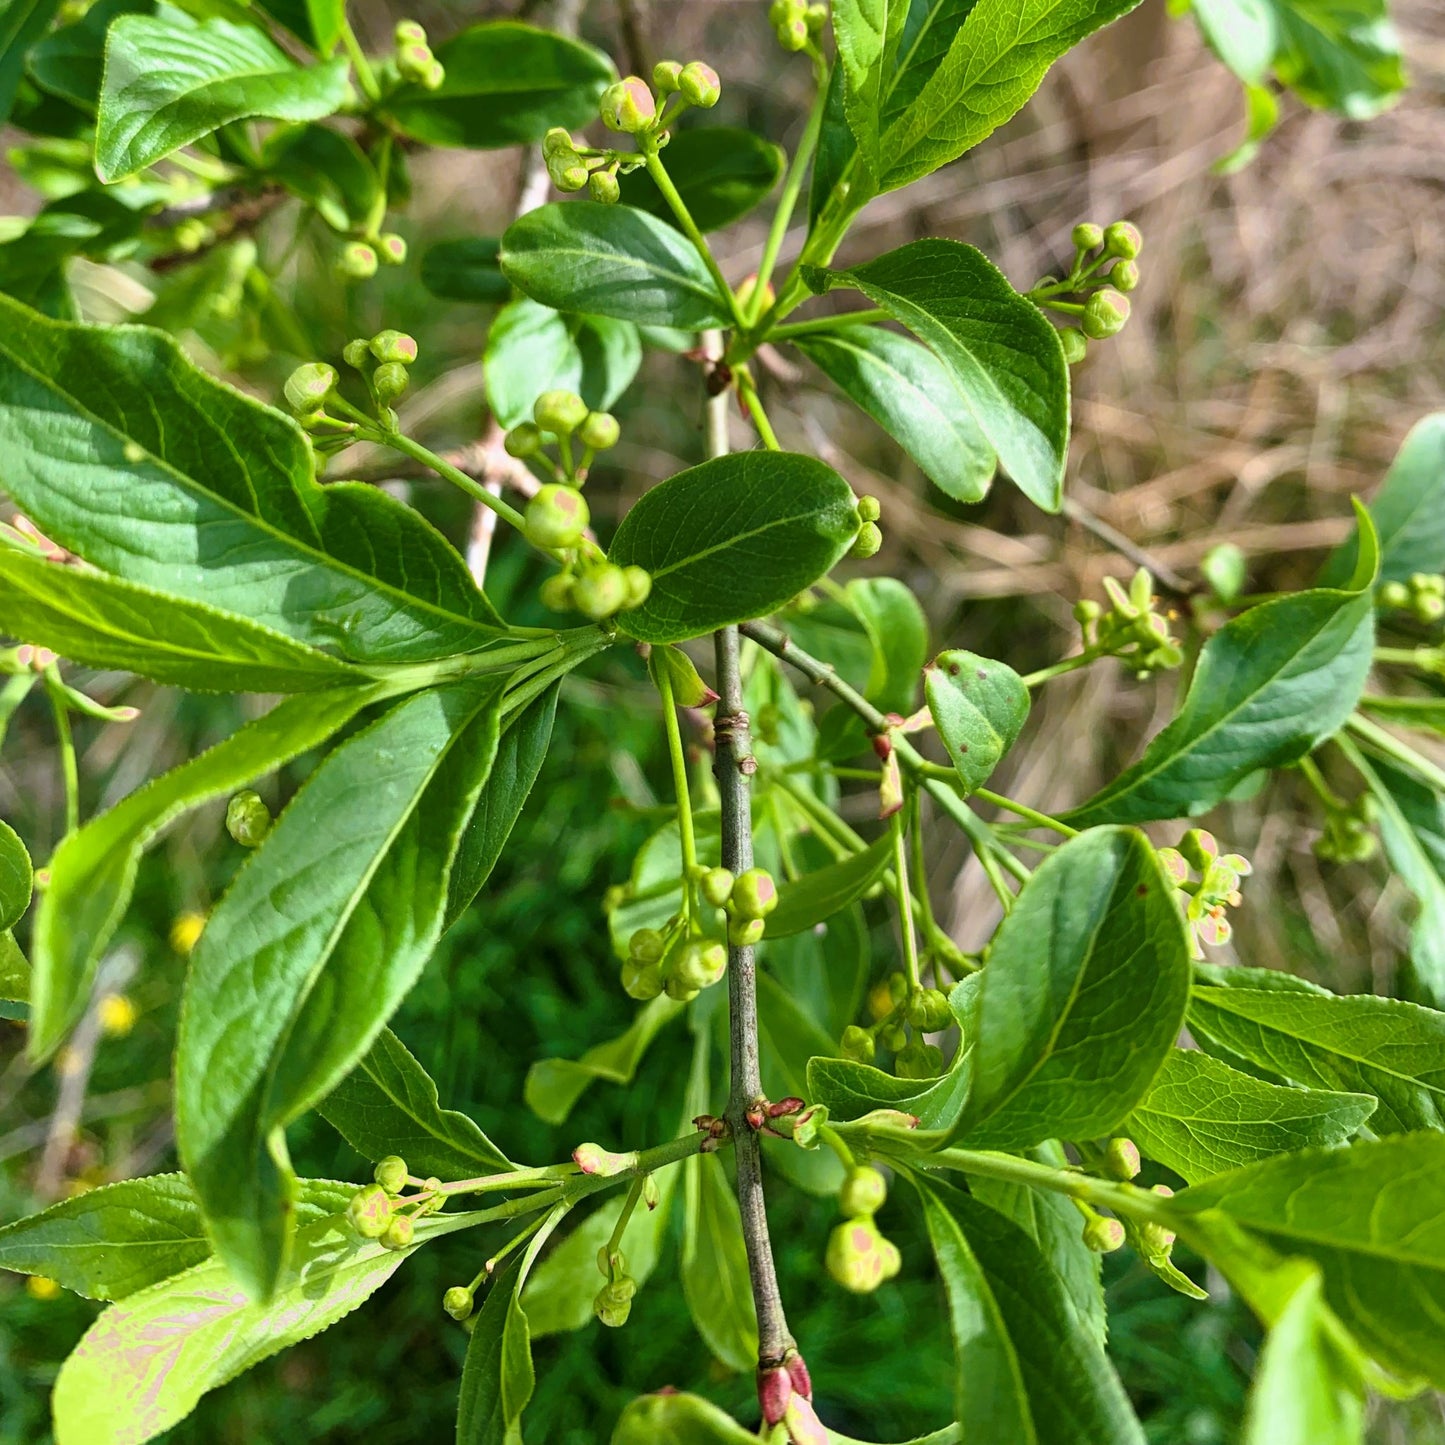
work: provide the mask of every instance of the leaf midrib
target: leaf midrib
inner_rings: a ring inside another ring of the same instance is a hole
[[[691,565],[781,527],[786,527],[816,517],[821,508],[815,508],[804,513],[774,518],[763,524],[748,531],[735,533],[707,548],[652,571],[654,582],[680,569]]]
[[[517,258],[548,254],[604,263],[645,272],[665,280],[671,281],[716,305],[721,318],[721,297],[709,286],[705,286],[701,276],[671,271],[646,258],[616,251],[592,251],[576,245],[553,244],[526,251],[510,253]],[[501,258],[507,259],[504,251]]]

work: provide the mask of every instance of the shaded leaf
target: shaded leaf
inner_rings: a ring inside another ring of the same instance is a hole
[[[1030,712],[1030,694],[1021,677],[1005,664],[962,650],[941,653],[924,672],[924,690],[932,720],[968,794],[983,785],[1016,740]]]
[[[706,1346],[724,1364],[740,1373],[755,1370],[758,1362],[757,1318],[752,1297],[740,1208],[717,1154],[692,1154],[683,1162],[684,1230],[680,1272],[683,1291],[694,1323]]]
[[[772,939],[808,931],[861,898],[882,876],[889,866],[893,851],[893,834],[886,832],[865,849],[839,862],[803,875],[796,880],[779,885],[776,909],[767,917],[765,937]]]
[[[676,132],[661,157],[695,224],[703,233],[723,228],[740,219],[764,200],[782,176],[785,159],[782,149],[753,132],[719,125]],[[645,170],[640,169],[619,178],[622,203],[646,212],[671,225],[678,225],[670,205]]]
[[[8,824],[0,819],[0,931],[8,930],[21,919],[29,907],[33,890],[33,869],[28,851],[19,837]]]
[[[504,303],[513,295],[511,285],[501,273],[499,258],[501,242],[497,237],[468,237],[439,243],[430,247],[421,257],[420,276],[423,285],[435,298],[481,303]]]
[[[0,13],[0,125],[9,119],[16,100],[16,94],[24,73],[27,52],[44,34],[60,9],[60,0],[11,0]]]

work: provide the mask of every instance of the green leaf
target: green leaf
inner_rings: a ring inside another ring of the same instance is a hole
[[[1302,1151],[1274,1158],[1192,1186],[1169,1202],[1169,1210],[1183,1239],[1210,1255],[1209,1212],[1217,1211],[1282,1254],[1305,1257],[1321,1267],[1326,1302],[1363,1348],[1385,1368],[1405,1377],[1422,1377],[1438,1388],[1445,1382],[1445,1340],[1436,1324],[1445,1310],[1445,1135],[1420,1133],[1356,1143],[1344,1149]],[[1228,1276],[1234,1274],[1228,1254],[1213,1255]]]
[[[871,325],[853,325],[797,338],[793,342],[835,385],[889,434],[945,494],[964,503],[978,502],[987,494],[998,460],[946,367],[933,353],[908,337]]]
[[[932,1179],[915,1179],[947,1298],[957,1360],[955,1413],[963,1439],[1006,1440],[1023,1445],[1075,1445],[1084,1441],[1126,1445],[1143,1445],[1144,1435],[1101,1345],[1082,1329],[1060,1281],[1036,1243],[1013,1222],[959,1190]]]
[[[556,1125],[563,1123],[582,1094],[596,1079],[619,1084],[630,1082],[642,1057],[659,1031],[681,1011],[682,1007],[663,995],[643,1005],[632,1024],[621,1036],[590,1049],[578,1060],[555,1058],[536,1061],[529,1069],[524,1086],[524,1099],[529,1108],[547,1123]]]
[[[78,21],[57,27],[32,47],[26,59],[26,68],[31,78],[43,89],[91,114],[95,112],[101,87],[106,34],[112,21],[119,15],[127,13],[153,14],[156,0],[97,0]]]
[[[886,832],[868,847],[839,862],[805,874],[793,882],[785,882],[779,888],[776,908],[767,918],[766,937],[773,939],[809,931],[862,897],[879,880],[890,864],[893,852],[893,836]]]
[[[1143,1098],[1182,1026],[1190,987],[1189,948],[1171,885],[1147,840],[1137,831],[1110,827],[1071,839],[1045,859],[1026,884],[994,937],[981,983],[972,1035],[973,1083],[966,1110],[954,1132],[978,1147],[1026,1148],[1049,1138],[1086,1138],[1107,1133]]]
[[[694,222],[703,233],[721,229],[741,219],[765,199],[781,178],[786,158],[781,148],[751,131],[713,126],[676,132],[661,158]],[[671,206],[644,169],[619,177],[622,203],[646,212],[672,226],[678,226]]]
[[[18,638],[47,647],[68,658],[96,668],[122,668],[167,683],[199,691],[301,692],[366,682],[366,675],[336,658],[236,616],[212,609],[202,603],[176,598],[95,571],[48,561],[36,554],[0,542],[0,627]]]
[[[6,456],[6,492],[47,536],[104,571],[143,587],[246,618],[289,638],[356,662],[417,661],[476,650],[498,636],[499,619],[451,546],[416,513],[375,488],[354,483],[316,484],[307,437],[292,420],[209,377],[185,358],[174,339],[150,328],[85,326],[52,322],[0,295],[0,447]]]
[[[8,824],[0,819],[0,931],[8,930],[21,919],[29,907],[33,890],[33,868],[28,852],[20,838]]]
[[[1070,390],[1068,371],[1058,333],[1038,308],[1015,291],[1004,276],[980,251],[953,240],[931,239],[913,242],[847,271],[806,271],[807,283],[820,294],[841,286],[859,290],[929,346],[947,371],[974,426],[993,449],[1007,474],[1034,503],[1049,512],[1059,511],[1069,432]]]
[[[322,55],[329,55],[335,48],[343,33],[345,21],[345,0],[257,0],[259,6],[310,48]]]
[[[1365,696],[1360,699],[1360,706],[1365,712],[1386,718],[1405,728],[1432,732],[1445,735],[1445,697],[1431,698],[1411,698],[1378,696]]]
[[[912,713],[917,699],[920,675],[929,652],[928,623],[918,600],[905,584],[891,577],[852,579],[844,591],[842,602],[860,622],[873,648],[867,680],[863,688],[867,700],[885,712]]]
[[[932,720],[968,794],[982,786],[1017,739],[1029,714],[1030,693],[1019,675],[1003,663],[964,651],[941,652],[924,672],[924,690]]]
[[[1329,993],[1268,989],[1195,987],[1189,1011],[1189,1030],[1206,1046],[1219,1048],[1303,1087],[1372,1094],[1380,1103],[1370,1120],[1371,1130],[1382,1134],[1424,1129],[1445,1129],[1445,1015],[1404,1001],[1368,996],[1339,997]]]
[[[343,107],[349,95],[349,65],[342,57],[300,68],[258,28],[215,18],[196,22],[174,9],[165,16],[123,15],[112,24],[107,39],[105,69],[96,122],[96,172],[106,184],[130,177],[226,124],[252,117],[297,122],[321,119]]]
[[[1378,531],[1381,554],[1379,581],[1406,581],[1414,572],[1435,573],[1445,571],[1445,411],[1422,418],[1409,432],[1368,509]],[[1320,577],[1323,585],[1342,585],[1356,566],[1359,538],[1353,537],[1330,558]]]
[[[199,1208],[184,1176],[173,1172],[96,1187],[0,1229],[0,1268],[46,1277],[87,1298],[106,1301],[122,1299],[201,1263],[212,1254]],[[303,1180],[297,1202],[299,1221],[304,1224],[344,1211],[355,1186],[323,1180]]]
[[[279,129],[268,137],[261,154],[265,173],[316,210],[326,224],[341,233],[367,227],[381,194],[381,179],[371,161],[352,138],[324,125],[310,125]]]
[[[1365,1414],[1364,1387],[1354,1350],[1324,1298],[1321,1271],[1293,1261],[1298,1282],[1284,1310],[1273,1325],[1260,1352],[1249,1400],[1242,1445],[1360,1445],[1364,1438]]]
[[[694,330],[723,323],[728,311],[697,251],[678,231],[646,213],[627,206],[581,201],[543,205],[514,222],[503,235],[500,265],[506,278],[526,295],[555,310],[609,316],[622,320]]]
[[[593,1302],[604,1281],[597,1268],[599,1251],[608,1243],[627,1199],[625,1188],[589,1215],[547,1257],[528,1279],[522,1298],[533,1339],[590,1326],[595,1318]],[[675,1168],[657,1172],[658,1200],[656,1208],[636,1207],[620,1240],[629,1274],[641,1287],[654,1272],[664,1247],[671,1222],[671,1204],[680,1173]]]
[[[560,683],[553,686],[516,715],[506,720],[493,766],[457,848],[448,881],[448,895],[444,928],[449,928],[464,913],[488,879],[532,789],[549,749]]]
[[[384,1029],[353,1071],[318,1105],[318,1112],[365,1158],[374,1162],[388,1155],[400,1154],[413,1174],[454,1179],[508,1170],[514,1166],[467,1114],[441,1107],[436,1083],[391,1029]]]
[[[9,0],[0,13],[0,125],[8,120],[14,106],[17,90],[23,77],[27,53],[44,34],[59,11],[61,0]]]
[[[611,1445],[756,1445],[758,1437],[708,1401],[698,1396],[682,1393],[655,1393],[636,1398],[623,1411],[611,1437]]]
[[[1378,557],[1372,524],[1361,511],[1364,580],[1347,589],[1316,589],[1266,602],[1234,618],[1210,638],[1201,653],[1183,703],[1172,722],[1150,742],[1141,758],[1065,820],[1077,827],[1200,815],[1223,800],[1253,772],[1294,763],[1339,729],[1352,712],[1369,672],[1374,649],[1374,615],[1370,592]]]
[[[33,1059],[44,1059],[57,1047],[83,1008],[100,959],[129,902],[141,853],[158,832],[186,811],[210,799],[227,795],[326,740],[378,694],[376,689],[350,688],[293,697],[235,732],[231,738],[141,788],[64,839],[50,861],[50,881],[37,912],[33,940],[35,970],[28,1047]]]
[[[509,301],[513,289],[501,272],[499,260],[501,241],[499,237],[467,237],[439,243],[430,247],[421,257],[420,278],[424,287],[435,297],[440,299],[492,304]]]
[[[469,681],[406,698],[331,753],[310,777],[242,868],[212,915],[192,957],[183,1000],[176,1069],[177,1140],[220,1254],[253,1297],[268,1298],[282,1270],[289,1242],[287,1203],[293,1178],[285,1153],[283,1128],[330,1093],[363,1056],[415,980],[440,934],[451,859],[497,750],[499,689]]]
[[[735,622],[766,615],[827,574],[850,549],[859,527],[855,498],[846,481],[825,464],[810,457],[786,452],[755,451],[722,456],[677,474],[645,493],[624,517],[608,554],[616,565],[642,565],[653,577],[652,591],[643,606],[621,615],[618,621],[628,635],[653,644],[685,640]]]
[[[1364,779],[1376,804],[1380,836],[1392,868],[1418,900],[1419,909],[1411,934],[1410,958],[1417,979],[1433,1003],[1445,1003],[1445,798],[1411,774],[1380,759],[1370,762],[1358,755],[1352,761]]]
[[[881,158],[880,189],[891,190],[922,177],[971,150],[1027,103],[1053,62],[1096,30],[1131,10],[1139,0],[978,0],[953,38],[946,53],[898,119],[884,133],[878,150]]]
[[[202,1396],[270,1356],[329,1327],[368,1299],[414,1251],[436,1237],[474,1226],[475,1214],[433,1216],[417,1222],[415,1244],[400,1253],[356,1236],[340,1215],[321,1219],[299,1228],[292,1258],[269,1305],[247,1301],[221,1261],[213,1258],[133,1294],[101,1312],[60,1370],[52,1399],[56,1445],[142,1445],[187,1416]]]
[[[709,1350],[726,1366],[741,1373],[756,1369],[758,1361],[758,1335],[739,1205],[717,1154],[693,1154],[684,1161],[684,1232],[680,1269],[682,1288],[695,1326]]]
[[[849,126],[872,173],[880,172],[879,145],[885,99],[897,61],[899,41],[910,10],[909,0],[835,0],[831,10],[839,64],[844,80],[844,107]]]
[[[566,37],[508,20],[471,25],[435,49],[447,75],[440,88],[432,92],[417,84],[403,85],[383,106],[405,135],[431,145],[491,149],[539,141],[551,126],[580,127],[595,119],[601,91],[617,77],[611,62],[600,51]]]
[[[1356,1133],[1377,1107],[1372,1095],[1285,1087],[1259,1080],[1203,1053],[1174,1049],[1148,1091],[1126,1120],[1126,1130],[1147,1157],[1159,1161],[1192,1183],[1257,1160],[1307,1146],[1341,1144]]]
[[[31,967],[17,943],[11,929],[0,930],[0,1001],[23,1005],[27,1008],[24,1017],[28,1018],[28,1006],[33,987]],[[7,1011],[4,1016],[9,1017],[22,1016]]]

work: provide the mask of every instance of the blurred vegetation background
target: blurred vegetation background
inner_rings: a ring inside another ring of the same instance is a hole
[[[1205,552],[1229,540],[1248,556],[1250,592],[1301,585],[1348,530],[1348,495],[1375,484],[1406,431],[1445,391],[1445,233],[1437,222],[1445,179],[1445,11],[1436,0],[1395,0],[1412,86],[1396,107],[1367,123],[1311,112],[1284,96],[1282,124],[1244,170],[1215,173],[1244,130],[1241,91],[1188,23],[1152,0],[1059,65],[1025,113],[963,161],[870,207],[845,245],[844,262],[932,233],[979,244],[1021,288],[1067,262],[1074,221],[1134,219],[1147,239],[1132,325],[1077,371],[1070,517],[1045,518],[1006,487],[973,508],[948,503],[870,423],[781,355],[764,371],[765,398],[785,446],[816,451],[884,505],[885,552],[866,567],[914,587],[943,643],[1002,657],[1023,671],[1065,655],[1075,643],[1070,605],[1146,557],[1166,590],[1192,587]],[[531,1061],[579,1054],[628,1024],[601,908],[668,796],[653,699],[634,657],[608,656],[567,687],[551,752],[525,815],[483,896],[445,942],[394,1025],[456,1107],[470,1112],[514,1158],[545,1163],[586,1137],[627,1148],[674,1132],[689,1044],[683,1030],[663,1031],[630,1088],[596,1085],[563,1128],[545,1126],[521,1102]],[[72,278],[91,319],[119,321],[159,307],[203,363],[270,399],[296,361],[336,356],[345,339],[395,325],[421,342],[404,423],[431,446],[467,447],[483,432],[480,354],[490,308],[430,298],[418,264],[431,243],[503,230],[532,174],[521,153],[432,152],[411,157],[410,262],[350,291],[330,279],[334,239],[281,208],[252,237],[275,281],[268,298],[239,294],[221,251],[163,273],[79,262]],[[86,1185],[175,1167],[167,1086],[188,915],[208,910],[239,861],[217,805],[192,815],[150,853],[89,1034],[52,1070],[28,1071],[21,1025],[0,1019],[0,1221]],[[478,1243],[468,1234],[424,1251],[361,1313],[213,1394],[167,1440],[218,1445],[449,1439],[466,1336],[438,1307],[443,1288],[474,1273]],[[844,1296],[819,1268],[834,1205],[781,1186],[770,1197],[786,1299],[832,1425],[865,1438],[899,1439],[939,1425],[949,1410],[948,1346],[917,1231],[893,1204],[883,1226],[905,1251],[901,1280],[870,1298]],[[1411,908],[1380,862],[1337,867],[1316,861],[1310,801],[1287,780],[1217,816],[1216,832],[1255,862],[1231,949],[1248,964],[1287,968],[1343,991],[1408,991],[1400,969]],[[577,30],[643,75],[655,58],[707,58],[724,78],[718,119],[795,141],[809,98],[808,67],[775,47],[763,0],[384,5],[362,0],[351,11],[362,40],[385,50],[395,20],[413,16],[438,40],[476,19],[515,13]],[[1158,1445],[1220,1445],[1234,1438],[1259,1333],[1217,1278],[1207,1307],[1171,1294],[1124,1255],[1109,1257],[1113,1356]],[[664,1261],[622,1333],[591,1327],[541,1342],[527,1438],[565,1445],[603,1440],[628,1397],[665,1384],[697,1389],[746,1416],[753,1385],[710,1364]],[[994,786],[1036,807],[1060,811],[1124,764],[1173,706],[1173,679],[1136,684],[1108,665],[1050,683]],[[87,691],[142,709],[130,726],[78,723],[87,815],[230,732],[251,702],[185,696],[121,675],[85,676]],[[603,534],[638,493],[701,454],[698,368],[684,358],[655,353],[620,407],[625,441],[594,474],[588,497]],[[0,1276],[0,1443],[46,1442],[48,1387],[95,1307]],[[15,716],[0,762],[0,810],[42,860],[56,842],[63,814],[57,757],[45,707],[34,699]],[[959,844],[940,834],[930,866],[942,918],[966,948],[983,942],[998,907]],[[537,623],[536,576],[518,548],[498,546],[487,585],[508,615]],[[301,1172],[360,1180],[365,1166],[318,1119],[293,1132]],[[1439,1402],[1376,1409],[1377,1445],[1445,1441]],[[463,499],[437,482],[394,481],[462,546],[472,524]],[[765,236],[765,212],[716,240],[730,278],[752,270]],[[33,211],[23,160],[0,174],[0,212]],[[380,458],[356,452],[329,474],[386,475]],[[264,789],[278,806],[305,774],[296,764]],[[880,917],[873,966],[885,973],[893,943]]]

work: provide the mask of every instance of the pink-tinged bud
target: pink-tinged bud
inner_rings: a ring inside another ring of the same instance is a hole
[[[594,1143],[587,1142],[580,1145],[573,1151],[572,1158],[582,1173],[603,1177],[614,1177],[624,1172],[634,1164],[636,1156],[632,1153],[613,1153]]]
[[[795,1393],[789,1403],[783,1419],[791,1445],[829,1445],[829,1435],[817,1416],[810,1401]]]
[[[1090,1250],[1101,1254],[1110,1253],[1122,1247],[1125,1241],[1125,1228],[1118,1219],[1096,1215],[1087,1221],[1082,1232],[1083,1241]]]
[[[879,789],[879,818],[885,820],[891,817],[903,808],[904,796],[901,769],[896,753],[890,753],[884,764]]]
[[[838,1283],[855,1293],[870,1293],[885,1280],[888,1260],[882,1247],[886,1242],[870,1216],[847,1220],[835,1227],[830,1236],[825,1258],[827,1270]]]
[[[678,91],[690,104],[703,108],[712,108],[720,98],[720,79],[712,67],[701,61],[691,61],[683,67],[678,78]]]
[[[357,1191],[348,1204],[347,1217],[354,1230],[364,1238],[380,1239],[392,1222],[394,1208],[392,1200],[378,1184],[370,1184]]]
[[[777,906],[778,894],[776,884],[768,872],[760,868],[754,867],[737,876],[730,892],[730,906],[735,915],[743,919],[762,919]]]
[[[634,75],[613,84],[604,91],[599,103],[599,112],[604,125],[610,130],[627,134],[636,134],[648,129],[656,117],[656,104],[654,96],[644,80]]]
[[[787,1369],[778,1367],[759,1369],[757,1376],[757,1386],[758,1398],[763,1421],[771,1427],[783,1421],[794,1394],[794,1384]]]
[[[841,1212],[850,1217],[874,1215],[887,1199],[887,1184],[883,1174],[870,1166],[857,1166],[848,1171],[839,1192],[839,1204]]]
[[[886,732],[873,735],[871,741],[872,749],[880,760],[886,761],[892,755],[894,744],[890,735]]]
[[[768,1118],[774,1119],[800,1113],[805,1107],[805,1101],[795,1096],[788,1096],[769,1105],[767,1109]]]
[[[808,1400],[812,1399],[812,1387],[808,1368],[802,1356],[795,1350],[790,1350],[785,1357],[784,1366],[790,1377],[795,1393]]]
[[[1121,1181],[1131,1180],[1139,1174],[1142,1164],[1140,1153],[1135,1142],[1126,1137],[1118,1137],[1110,1140],[1106,1150],[1104,1168],[1109,1177]]]
[[[767,1118],[765,1108],[762,1103],[754,1103],[745,1112],[745,1117],[749,1125],[755,1132],[762,1129]]]

